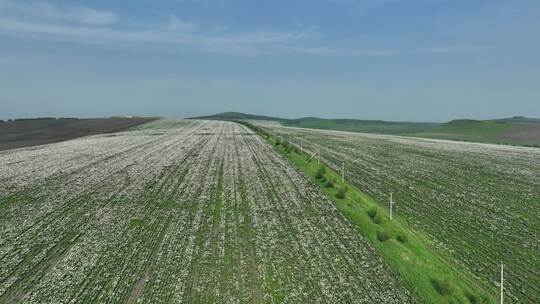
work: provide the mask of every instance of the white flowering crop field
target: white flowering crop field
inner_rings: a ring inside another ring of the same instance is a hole
[[[416,301],[381,258],[315,185],[260,138],[245,127],[235,123],[188,120],[159,120],[126,132],[86,137],[59,143],[0,152],[0,303],[151,303],[174,302],[181,303],[408,303]]]
[[[473,273],[486,282],[499,287],[500,263],[505,263],[505,303],[537,303],[540,298],[540,218],[540,149],[533,148],[421,139],[382,135],[282,127],[267,123],[253,121],[257,125],[266,128],[308,151],[314,152],[320,149],[322,159],[336,171],[340,172],[344,163],[346,180],[377,199],[383,206],[388,207],[391,191],[395,202],[393,213],[404,219],[413,229],[426,235],[435,250],[465,266]]]

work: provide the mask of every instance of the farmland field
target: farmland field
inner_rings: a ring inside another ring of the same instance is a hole
[[[396,202],[395,213],[406,221],[411,228],[425,235],[434,250],[464,266],[485,282],[497,286],[499,278],[499,265],[502,260],[505,265],[505,291],[506,302],[537,303],[540,298],[540,178],[540,149],[410,138],[386,135],[367,134],[282,127],[264,122],[253,122],[277,134],[283,134],[284,138],[312,152],[321,149],[322,159],[339,173],[343,162],[346,166],[346,179],[386,206],[392,191]]]
[[[133,118],[121,117],[113,117],[109,118],[78,119],[74,118],[47,118],[25,119],[17,119],[13,121],[0,121],[0,151],[3,150],[40,145],[62,141],[90,135],[117,132],[142,124],[155,120],[157,118],[131,117]]]
[[[91,303],[150,303],[173,302],[199,303],[409,303],[417,301],[371,246],[313,183],[249,129],[236,123],[211,121],[159,120],[126,132],[91,136],[49,145],[0,152],[0,303]]]

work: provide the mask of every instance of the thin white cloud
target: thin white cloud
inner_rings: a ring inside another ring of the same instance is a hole
[[[411,54],[430,55],[434,55],[455,54],[468,54],[481,52],[485,48],[477,46],[463,46],[457,45],[455,46],[439,46],[419,48],[412,51]]]
[[[395,56],[400,54],[425,55],[434,55],[457,54],[479,52],[482,48],[470,46],[427,47],[414,49],[408,51],[388,48],[380,49],[345,48],[310,45],[306,45],[306,41],[316,29],[312,27],[287,32],[267,29],[244,33],[204,33],[191,27],[179,29],[150,28],[145,30],[126,30],[80,25],[59,25],[55,24],[30,22],[13,18],[0,17],[0,33],[5,35],[22,36],[31,38],[113,46],[126,45],[135,45],[150,48],[156,48],[163,47],[169,50],[185,52],[225,53],[258,54],[280,54],[287,53],[326,56],[377,57]]]
[[[260,54],[283,53],[298,53],[315,55],[338,56],[352,55],[365,56],[382,56],[388,53],[384,51],[354,50],[336,49],[318,46],[311,47],[303,46],[308,38],[312,38],[317,31],[317,27],[305,27],[287,31],[278,30],[270,27],[241,33],[226,31],[203,31],[197,22],[181,20],[172,14],[163,14],[164,23],[143,27],[139,25],[135,27],[127,21],[122,22],[114,12],[97,10],[92,8],[79,6],[75,7],[56,6],[44,0],[23,0],[19,1],[9,0],[0,0],[0,33],[7,35],[28,37],[37,39],[106,45],[112,46],[137,44],[138,47],[160,48],[170,50],[198,52]],[[110,27],[114,23],[119,23],[120,27]]]
[[[316,55],[331,56],[344,56],[367,57],[384,57],[396,55],[395,51],[391,50],[383,49],[348,49],[340,48],[318,47],[314,46],[310,47],[288,46],[281,46],[280,49],[301,53]]]
[[[46,1],[27,1],[21,0],[17,1],[9,0],[0,0],[0,12],[12,16],[25,17],[34,20],[66,21],[89,25],[99,26],[108,25],[119,21],[119,17],[114,13],[110,11],[98,10],[92,8],[81,6],[67,6],[65,7],[55,6]]]
[[[197,23],[188,21],[185,21],[178,19],[175,15],[169,14],[167,16],[169,22],[168,23],[166,27],[167,30],[173,31],[190,32],[195,31],[199,29],[199,25]]]
[[[243,33],[232,33],[228,32],[214,33],[210,31],[203,31],[197,23],[178,19],[174,14],[164,14],[165,23],[143,26],[126,20],[121,21],[114,12],[97,10],[92,8],[79,6],[75,7],[67,7],[54,5],[46,1],[28,1],[0,0],[0,33],[13,36],[21,36],[44,40],[65,41],[106,45],[117,45],[136,44],[156,48],[160,47],[175,48],[180,51],[223,52],[258,53],[264,53],[269,45],[293,43],[310,35],[316,29],[312,27],[296,29],[291,31],[281,31],[273,29],[267,29],[255,30]],[[120,26],[111,26],[116,22]]]
[[[122,22],[114,12],[102,11],[87,7],[64,7],[54,6],[48,2],[0,0],[0,34],[46,40],[72,42],[113,46],[135,46],[139,48],[184,52],[228,53],[247,54],[304,54],[318,56],[385,57],[398,55],[403,53],[420,55],[429,54],[450,54],[471,52],[478,50],[470,47],[434,47],[409,50],[397,49],[371,49],[330,47],[326,45],[316,45],[316,41],[321,42],[317,27],[305,27],[287,31],[278,30],[271,27],[242,33],[232,32],[226,30],[220,31],[204,30],[195,22],[181,20],[172,14],[162,15],[166,23],[143,27],[139,23],[135,27],[127,21]],[[111,26],[117,22],[121,26]]]
[[[270,54],[304,54],[322,56],[347,56],[378,57],[395,55],[392,50],[344,49],[320,46],[305,46],[304,42],[317,28],[311,27],[286,32],[270,29],[266,29],[243,33],[229,33],[209,34],[198,31],[192,32],[192,28],[180,30],[163,30],[163,28],[142,30],[123,30],[99,27],[47,24],[22,21],[17,19],[0,17],[0,33],[46,40],[57,40],[81,43],[107,45],[111,46],[132,45],[155,49],[160,47],[169,50],[185,52],[232,53],[253,55]]]
[[[326,0],[326,2],[343,5],[359,7],[378,6],[389,4],[398,4],[419,5],[428,5],[439,4],[444,3],[449,1],[447,0]]]
[[[201,33],[164,31],[160,29],[134,30],[120,30],[111,28],[52,24],[31,22],[24,21],[12,18],[0,18],[0,32],[17,36],[24,36],[42,39],[50,39],[86,43],[115,45],[122,44],[140,44],[152,47],[158,46],[185,47],[180,50],[192,50],[214,52],[258,52],[266,46],[274,44],[292,43],[299,40],[308,35],[311,29],[307,29],[290,32],[284,32],[264,30],[238,34],[223,34],[216,36]]]

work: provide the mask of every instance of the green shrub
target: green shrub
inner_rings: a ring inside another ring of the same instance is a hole
[[[382,220],[382,218],[378,215],[376,215],[373,219],[372,217],[372,221],[376,224],[381,224]]]
[[[452,292],[452,287],[448,281],[444,280],[437,279],[433,279],[432,278],[431,283],[434,288],[439,294],[443,296],[450,295]]]
[[[408,240],[407,236],[402,234],[398,235],[396,238],[398,241],[402,243],[406,243]]]
[[[488,298],[484,295],[478,296],[468,291],[465,294],[470,304],[488,304],[492,303],[489,298]]]
[[[336,194],[336,198],[341,199],[345,198],[346,190],[347,189],[343,187],[341,188],[340,188]]]
[[[329,180],[323,185],[327,188],[332,188],[333,186],[333,182]]]
[[[466,296],[469,301],[469,303],[474,304],[476,304],[480,303],[479,300],[479,298],[475,295],[469,292],[466,292]]]
[[[373,219],[377,214],[377,209],[376,207],[372,207],[367,213],[369,217]]]
[[[388,232],[383,230],[384,231],[378,231],[377,233],[377,237],[379,241],[384,242],[389,239],[389,235]]]
[[[317,171],[315,177],[317,179],[322,179],[324,176],[325,171],[324,167],[320,167]]]

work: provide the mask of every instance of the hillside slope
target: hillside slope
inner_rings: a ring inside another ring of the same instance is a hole
[[[192,118],[195,119],[228,120],[251,120],[274,121],[286,126],[320,129],[324,129],[371,133],[396,134],[410,133],[426,131],[441,124],[435,123],[397,122],[392,122],[377,120],[340,119],[329,119],[314,117],[306,117],[294,119],[290,119],[257,115],[247,114],[236,112],[226,112],[213,115]]]
[[[456,120],[446,123],[393,122],[376,120],[342,119],[330,119],[311,117],[292,119],[247,114],[235,112],[228,112],[196,118],[200,119],[223,120],[252,120],[273,121],[285,126],[304,128],[332,130],[407,136],[477,142],[514,145],[535,146],[540,147],[540,119],[518,117],[490,120]]]
[[[410,135],[421,137],[466,141],[505,144],[533,146],[540,146],[540,119],[515,118],[478,121],[480,120],[455,120],[426,131],[412,134]]]

